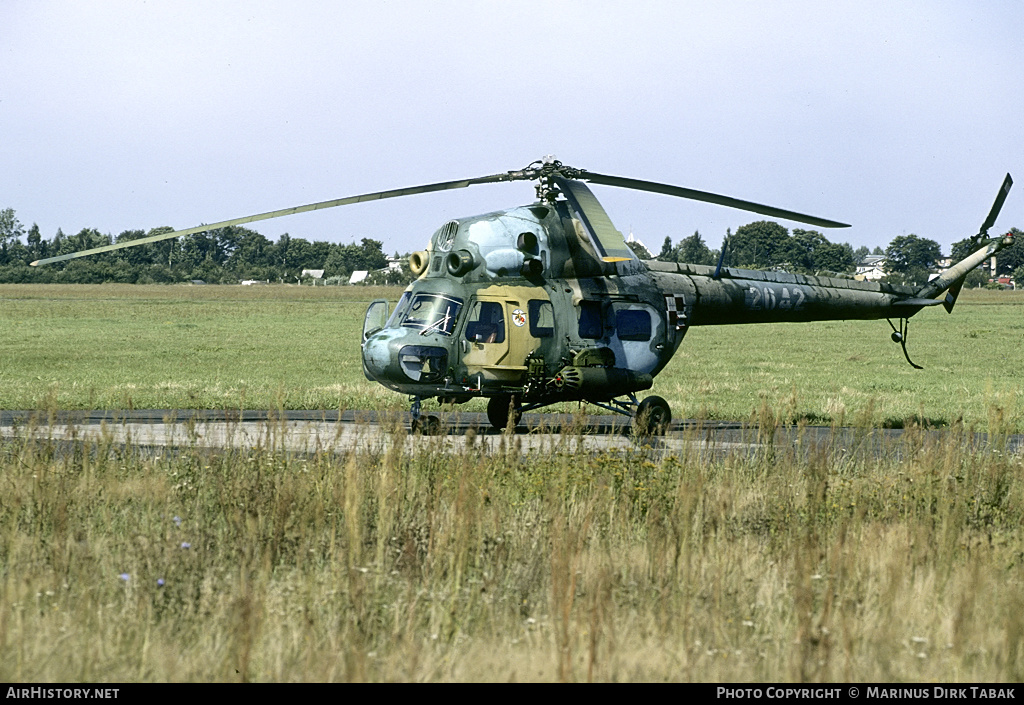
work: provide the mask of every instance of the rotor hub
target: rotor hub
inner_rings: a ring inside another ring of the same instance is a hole
[[[555,181],[556,177],[567,179],[578,179],[584,174],[584,170],[566,166],[558,160],[548,156],[541,160],[535,161],[520,170],[507,172],[508,180],[528,180],[537,182],[535,189],[538,200],[549,203],[553,203],[561,192]]]

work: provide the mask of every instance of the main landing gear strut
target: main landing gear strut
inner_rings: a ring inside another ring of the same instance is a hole
[[[615,399],[606,402],[602,401],[584,400],[590,403],[615,413],[632,417],[632,432],[637,436],[664,435],[671,422],[671,411],[667,402],[659,396],[652,396],[638,402],[634,394],[628,394],[627,400]],[[513,395],[498,395],[489,400],[487,410],[488,420],[495,429],[502,430],[519,425],[523,413],[549,405],[545,403],[538,403],[522,406]]]
[[[650,396],[639,402],[634,394],[628,394],[626,399],[613,399],[609,401],[585,401],[615,413],[631,417],[632,421],[631,425],[633,434],[639,437],[648,437],[654,435],[663,435],[669,428],[672,418],[670,407],[664,399],[658,396]],[[539,402],[523,405],[514,394],[500,394],[489,398],[487,408],[487,417],[490,424],[494,429],[501,431],[519,426],[524,413],[549,405],[549,402]],[[412,396],[412,432],[424,435],[437,435],[443,432],[443,423],[437,415],[423,415],[421,408],[422,398]]]

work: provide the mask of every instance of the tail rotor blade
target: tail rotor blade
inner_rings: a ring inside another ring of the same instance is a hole
[[[1007,173],[991,209],[987,217],[979,230],[978,237],[986,237],[988,230],[993,226],[995,222],[1013,183],[1011,175]]]

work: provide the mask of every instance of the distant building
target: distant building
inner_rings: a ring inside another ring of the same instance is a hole
[[[636,238],[634,234],[631,231],[626,240],[626,244],[633,244],[637,245],[647,252],[650,257],[655,257],[654,252],[643,243],[640,239]]]
[[[322,279],[324,275],[325,271],[324,269],[303,269],[300,276],[301,278],[305,278]]]
[[[357,270],[353,271],[349,279],[349,284],[355,284],[363,281],[367,278],[369,274],[369,270]]]
[[[856,267],[854,278],[861,281],[876,281],[886,277],[885,265],[886,259],[884,255],[866,255]]]

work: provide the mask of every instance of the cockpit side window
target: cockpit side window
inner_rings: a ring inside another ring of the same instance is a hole
[[[505,339],[505,330],[503,306],[501,302],[485,301],[477,301],[471,307],[465,330],[465,338],[470,341],[481,343],[502,343]]]

